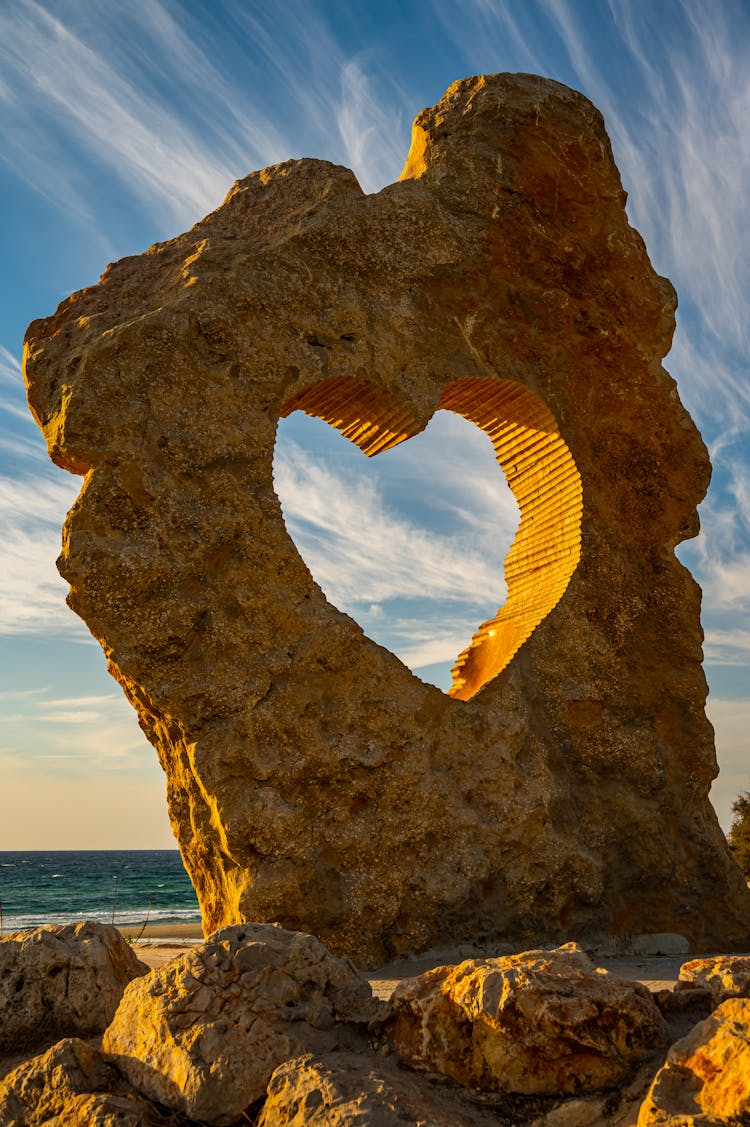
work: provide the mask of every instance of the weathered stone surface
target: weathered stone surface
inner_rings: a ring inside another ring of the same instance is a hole
[[[273,1071],[283,1062],[307,1052],[324,1053],[338,1049],[367,1048],[367,1029],[385,1010],[372,996],[368,982],[347,962],[334,957],[313,937],[269,925],[247,924],[220,930],[207,941],[128,987],[102,1045],[134,1087],[151,1099],[213,1125],[232,1124],[250,1104],[263,1096]]]
[[[71,1038],[59,1042],[46,1052],[17,1067],[0,1082],[0,1127],[35,1127],[43,1125],[66,1127],[160,1127],[168,1122],[157,1109],[127,1089],[113,1067],[106,1062],[99,1051],[82,1040]]]
[[[268,1086],[268,1096],[258,1120],[258,1127],[361,1127],[404,1127],[409,1124],[421,1127],[491,1127],[504,1122],[491,1112],[473,1107],[461,1093],[444,1089],[425,1077],[398,1066],[393,1060],[351,1053],[339,1053],[318,1057],[310,1055],[286,1062],[275,1071]]]
[[[679,973],[678,991],[699,989],[701,988],[709,992],[716,1005],[732,997],[750,997],[750,956],[734,956],[720,955],[690,961],[683,964]]]
[[[638,1116],[638,1127],[726,1127],[730,1124],[747,1122],[750,1115],[750,999],[731,999],[724,1002],[704,1021],[699,1024],[683,1039],[671,1047],[664,1066],[657,1074]]]
[[[13,933],[0,939],[0,1050],[14,1051],[25,1046],[39,1045],[63,1034],[86,1035],[102,1032],[112,1019],[126,986],[133,979],[148,972],[148,967],[139,960],[116,928],[91,921],[76,924],[46,927]]]
[[[716,765],[712,730],[705,716],[698,587],[674,556],[674,546],[697,531],[696,507],[710,479],[707,453],[662,363],[674,330],[675,291],[654,269],[624,210],[625,197],[600,115],[580,93],[532,75],[495,75],[456,82],[437,106],[419,114],[402,180],[374,196],[364,196],[351,171],[317,160],[290,161],[238,181],[221,207],[185,234],[110,266],[98,284],[65,300],[54,315],[29,326],[24,357],[29,401],[56,463],[86,478],[65,527],[60,569],[71,585],[69,601],[102,645],[166,771],[171,821],[200,899],[206,931],[244,918],[280,920],[369,965],[402,952],[480,935],[526,943],[607,934],[678,933],[697,945],[750,943],[750,895],[707,800]],[[272,460],[278,418],[296,409],[321,416],[372,456],[420,431],[439,408],[457,411],[490,434],[523,516],[506,564],[509,599],[457,660],[453,698],[422,682],[323,597],[287,533],[273,485]]]
[[[615,977],[596,967],[574,943],[551,952],[535,951],[494,959],[467,961],[456,967],[440,967],[398,987],[391,1000],[396,1012],[387,1027],[400,1055],[412,1066],[440,1073],[470,1087],[530,1094],[575,1094],[614,1086],[624,1080],[632,1065],[666,1042],[666,1026],[649,992],[643,985]]]

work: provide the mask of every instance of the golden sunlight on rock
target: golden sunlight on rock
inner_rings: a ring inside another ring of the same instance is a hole
[[[361,964],[469,937],[532,944],[611,935],[677,933],[695,948],[750,944],[750,895],[707,798],[717,767],[702,664],[699,589],[673,550],[698,530],[697,508],[711,476],[707,451],[661,362],[671,346],[677,298],[669,281],[657,275],[625,211],[625,197],[601,115],[585,97],[556,82],[522,74],[465,78],[419,116],[403,179],[367,197],[350,171],[318,159],[291,160],[237,181],[222,205],[185,234],[109,266],[99,283],[66,299],[54,315],[30,324],[24,348],[29,402],[55,463],[85,478],[66,523],[58,568],[70,584],[69,602],[99,641],[165,771],[171,823],[201,903],[205,931],[246,920],[273,921],[310,933]],[[439,409],[456,412],[488,434],[523,516],[506,562],[507,600],[456,660],[452,697],[423,682],[324,597],[287,532],[272,476],[278,418],[299,409],[324,419],[370,456],[420,433]]]
[[[560,600],[580,557],[581,480],[571,455],[547,406],[531,391],[511,381],[488,377],[459,380],[445,387],[436,409],[451,410],[487,432],[521,511],[521,525],[504,565],[509,597],[493,618],[482,624],[469,645],[456,660],[450,695],[466,701],[503,670],[537,625]],[[402,399],[393,396],[366,380],[345,376],[326,380],[292,397],[281,410],[281,418],[299,409],[332,425],[370,457],[387,450],[415,435],[419,428]]]

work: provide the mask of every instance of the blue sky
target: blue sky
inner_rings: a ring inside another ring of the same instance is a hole
[[[78,481],[52,466],[25,404],[20,369],[21,341],[28,321],[49,314],[69,292],[95,281],[107,263],[177,234],[220,203],[234,179],[288,157],[315,156],[352,167],[366,191],[375,192],[398,176],[407,152],[411,120],[455,79],[482,72],[529,71],[558,79],[586,93],[603,112],[629,200],[628,216],[644,237],[656,269],[674,282],[680,298],[677,334],[667,364],[711,451],[715,478],[701,510],[703,534],[678,550],[703,587],[706,665],[721,773],[711,795],[725,827],[732,798],[750,784],[750,381],[748,377],[750,238],[746,201],[750,193],[750,8],[744,0],[386,0],[275,0],[100,0],[0,0],[0,188],[3,260],[0,299],[0,771],[3,797],[0,848],[171,847],[161,772],[97,646],[64,602],[66,588],[54,569],[64,515],[77,493]],[[483,434],[456,417],[441,412],[423,435],[371,463],[319,421],[293,415],[280,429],[274,470],[288,525],[327,596],[422,675],[446,688],[451,661],[503,598],[502,561],[518,515]],[[347,533],[354,512],[367,533],[352,542]]]

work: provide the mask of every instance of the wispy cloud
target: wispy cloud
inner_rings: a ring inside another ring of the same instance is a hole
[[[211,23],[161,0],[148,0],[133,6],[100,6],[85,12],[66,0],[54,6],[35,0],[21,0],[0,10],[0,136],[2,156],[33,188],[104,232],[98,197],[92,193],[88,168],[93,166],[119,183],[119,190],[136,197],[169,234],[219,205],[234,180],[257,168],[302,155],[349,160],[367,187],[379,187],[397,176],[405,147],[395,124],[408,131],[394,84],[380,77],[378,90],[362,56],[353,57],[339,45],[332,27],[307,6],[287,5],[283,42],[278,35],[278,8],[274,5],[226,5],[237,36],[235,57],[228,57],[226,33],[212,37]],[[278,96],[296,100],[295,111],[281,127],[268,107],[275,108]],[[269,66],[280,89],[269,88]],[[257,71],[258,83],[247,83],[247,73]]]
[[[450,602],[477,602],[486,591],[500,592],[500,562],[471,557],[477,545],[467,537],[449,537],[434,533],[386,509],[377,487],[364,474],[346,482],[320,460],[298,447],[292,447],[276,459],[275,479],[287,525],[324,590],[337,592],[344,609],[394,598],[432,598]]]
[[[113,687],[113,692],[107,694],[58,697],[45,688],[33,693],[15,692],[9,694],[0,713],[0,762],[5,772],[23,774],[33,762],[36,768],[69,776],[73,773],[112,771],[133,771],[148,770],[154,755],[138,726],[136,714],[121,692]]]
[[[305,134],[288,138],[294,155],[315,155],[351,166],[365,191],[375,191],[396,179],[403,166],[414,109],[392,73],[370,52],[349,53],[340,42],[333,24],[307,3],[291,0],[285,6],[283,39],[278,34],[278,9],[275,3],[262,0],[251,7],[243,4],[232,6],[239,24],[247,31],[254,53],[260,52],[297,116],[306,123]],[[297,151],[304,136],[311,148]]]
[[[0,573],[4,579],[0,587],[0,634],[64,633],[73,636],[81,633],[82,626],[65,604],[67,585],[56,572],[55,561],[60,552],[61,529],[66,513],[77,495],[80,482],[62,474],[39,475],[16,479],[0,476],[0,519],[4,532],[0,545]]]
[[[127,41],[111,34],[113,9],[101,9],[85,22],[70,4],[56,9],[67,13],[67,20],[34,0],[21,0],[0,12],[0,66],[8,79],[0,125],[7,160],[39,190],[48,191],[50,161],[55,170],[54,193],[62,193],[69,208],[90,214],[92,205],[74,162],[83,157],[107,168],[166,219],[181,223],[195,219],[220,201],[235,175],[247,171],[247,161],[273,154],[275,135],[267,122],[240,121],[226,84],[212,64],[186,36],[164,7],[152,1],[130,9],[133,39],[146,46],[139,58],[128,54]],[[175,77],[179,65],[198,101],[192,112],[206,108],[206,90],[213,91],[216,131],[196,129],[182,109],[158,96],[156,75]],[[65,142],[72,143],[71,159],[64,159]],[[232,133],[245,144],[229,140]]]
[[[370,636],[390,649],[413,669],[454,661],[481,621],[495,612],[505,599],[503,560],[518,524],[518,508],[496,463],[487,437],[471,424],[447,412],[439,412],[425,433],[371,461],[320,421],[292,417],[279,428],[273,474],[288,529],[317,582],[334,605],[356,618]],[[298,441],[289,438],[287,432],[297,433]],[[306,436],[316,449],[304,446]]]

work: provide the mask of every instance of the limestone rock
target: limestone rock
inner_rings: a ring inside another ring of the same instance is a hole
[[[257,1122],[258,1127],[367,1127],[404,1127],[409,1124],[420,1127],[491,1127],[500,1121],[492,1112],[473,1107],[462,1093],[446,1089],[424,1077],[405,1069],[389,1059],[350,1053],[338,1053],[319,1057],[310,1055],[285,1062],[274,1072],[268,1087],[268,1095]]]
[[[167,1121],[157,1109],[127,1089],[113,1067],[106,1062],[98,1050],[82,1040],[71,1038],[59,1042],[46,1052],[20,1065],[0,1081],[0,1127],[34,1127],[52,1124],[65,1127],[166,1127]]]
[[[219,208],[185,234],[109,266],[98,284],[73,295],[26,332],[25,367],[29,401],[55,463],[86,478],[65,527],[59,568],[71,586],[69,601],[102,646],[166,772],[171,821],[201,904],[206,932],[243,919],[273,920],[309,932],[364,965],[476,935],[527,944],[590,936],[677,933],[696,945],[750,943],[750,895],[708,801],[717,770],[712,730],[705,715],[698,588],[674,554],[675,545],[694,534],[710,471],[706,450],[661,362],[671,345],[676,297],[669,282],[654,272],[639,234],[628,224],[624,194],[601,116],[586,98],[556,82],[529,75],[490,75],[455,82],[438,105],[419,114],[402,179],[374,196],[364,196],[351,171],[319,160],[289,161],[239,180]],[[324,598],[285,529],[271,464],[278,419],[296,410],[320,416],[373,457],[422,430],[437,409],[461,414],[489,434],[523,516],[505,565],[509,601],[488,616],[456,661],[452,697],[423,682]]]
[[[670,1048],[664,1068],[660,1069],[640,1110],[637,1127],[725,1127],[729,1124],[748,1122],[750,1110],[750,1000],[736,998],[725,1001],[704,1021],[700,1023],[684,1038]]]
[[[102,1032],[112,1019],[126,986],[133,979],[148,972],[149,968],[139,960],[116,928],[92,921],[77,924],[50,926],[12,933],[0,940],[0,1049],[10,1051],[47,1042],[63,1034],[83,1036]]]
[[[313,937],[266,925],[247,924],[220,930],[208,940],[128,987],[102,1045],[132,1085],[148,1097],[208,1124],[232,1124],[250,1104],[262,1097],[273,1072],[282,1062],[305,1053],[367,1047],[367,1027],[384,1013],[383,1005],[372,998],[369,984],[348,962],[335,958]]]
[[[534,951],[495,959],[469,960],[455,967],[440,967],[398,987],[391,1000],[396,1013],[387,1028],[401,1057],[412,1066],[443,1074],[469,1087],[529,1094],[576,1094],[610,1087],[622,1082],[634,1064],[666,1041],[666,1026],[648,991],[643,985],[620,979],[596,967],[574,943],[550,952]]]
[[[698,989],[702,988],[710,993],[715,1005],[733,997],[750,997],[750,956],[741,956],[719,955],[689,961],[683,964],[679,972],[678,991]]]

